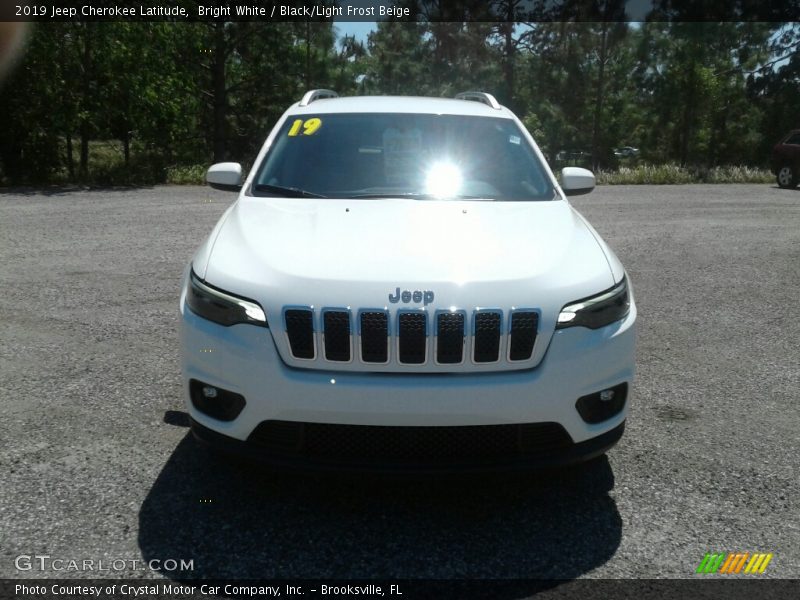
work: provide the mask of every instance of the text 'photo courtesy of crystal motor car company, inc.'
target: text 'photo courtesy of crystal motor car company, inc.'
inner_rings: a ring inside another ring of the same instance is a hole
[[[239,163],[219,163],[208,169],[207,184],[239,194],[186,267],[181,298],[183,382],[195,437],[219,449],[288,467],[399,470],[496,470],[561,465],[593,459],[613,446],[623,433],[633,382],[636,310],[631,284],[620,261],[592,227],[570,204],[567,197],[592,191],[596,180],[589,170],[565,167],[558,182],[530,133],[513,113],[484,92],[465,92],[452,99],[412,97],[340,97],[330,90],[313,90],[289,108],[277,122],[244,180]]]

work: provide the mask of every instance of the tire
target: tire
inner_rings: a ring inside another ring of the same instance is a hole
[[[796,188],[800,182],[798,180],[798,174],[795,169],[788,165],[784,165],[777,170],[776,177],[778,187],[787,189]]]

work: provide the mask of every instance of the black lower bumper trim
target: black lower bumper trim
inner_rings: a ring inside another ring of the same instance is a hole
[[[215,450],[231,455],[252,460],[273,467],[293,469],[309,469],[317,471],[360,471],[390,473],[483,472],[492,472],[539,469],[565,466],[587,461],[602,455],[616,444],[624,433],[625,421],[609,431],[581,443],[574,443],[569,439],[564,443],[516,453],[486,457],[469,457],[431,455],[427,457],[418,456],[388,459],[368,450],[361,455],[353,453],[347,455],[304,453],[299,446],[288,452],[285,447],[278,451],[261,443],[252,435],[248,441],[238,440],[212,430],[192,419],[191,424],[192,433],[197,440]],[[545,424],[526,424],[517,427],[532,427]],[[297,426],[319,425],[298,423]],[[384,429],[406,429],[388,427]],[[438,429],[432,427],[418,429]]]

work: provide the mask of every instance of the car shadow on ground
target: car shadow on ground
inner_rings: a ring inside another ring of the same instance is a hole
[[[292,578],[337,579],[373,578],[416,579],[496,578],[572,580],[611,559],[620,543],[622,522],[610,492],[615,482],[606,457],[572,468],[521,475],[421,477],[334,475],[277,472],[217,456],[187,435],[175,449],[148,494],[139,512],[139,544],[144,560],[192,559],[193,571],[180,573],[162,572],[169,578],[259,579]]]

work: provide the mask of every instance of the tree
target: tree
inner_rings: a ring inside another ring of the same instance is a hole
[[[757,23],[680,23],[648,23],[643,25],[643,35],[641,39],[639,81],[642,98],[656,123],[649,137],[649,146],[664,149],[652,155],[656,159],[676,158],[681,164],[716,164],[721,158],[747,155],[742,142],[728,135],[727,127],[736,118],[746,117],[752,109],[745,102],[745,81],[735,66],[753,65],[765,59],[769,25]],[[722,154],[721,142],[728,146]]]
[[[363,93],[374,94],[424,94],[434,86],[429,60],[432,48],[430,40],[425,38],[426,29],[424,25],[414,22],[401,22],[395,23],[379,22],[376,31],[369,35],[367,44],[369,56],[366,66],[366,73],[362,83]]]

